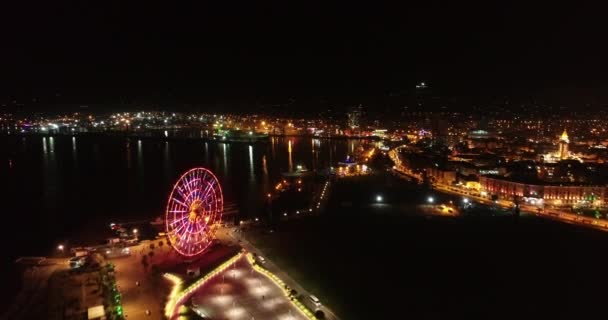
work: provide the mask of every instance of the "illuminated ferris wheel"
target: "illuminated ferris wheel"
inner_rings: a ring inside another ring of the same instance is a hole
[[[215,227],[220,224],[223,208],[223,197],[221,187],[218,180],[212,172],[204,168],[200,167],[191,169],[182,175],[175,185],[169,197],[166,210],[166,216],[165,220],[167,236],[173,248],[182,255],[190,257],[202,253],[209,245],[213,239]]]

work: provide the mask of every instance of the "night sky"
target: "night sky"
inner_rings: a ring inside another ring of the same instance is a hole
[[[58,3],[47,1],[34,4],[25,2],[1,9],[2,48],[0,55],[3,62],[0,98],[7,102],[16,99],[78,103],[111,103],[119,101],[175,101],[191,103],[215,102],[224,100],[267,101],[315,97],[356,102],[356,98],[383,96],[410,90],[418,81],[427,81],[438,92],[461,95],[510,94],[539,94],[547,92],[563,92],[562,88],[584,89],[599,94],[605,91],[608,73],[606,36],[608,29],[602,8],[577,5],[483,4],[438,4],[362,5],[350,2],[337,5],[294,4],[289,1],[278,4],[244,4],[233,2],[191,5],[183,4],[116,1]]]

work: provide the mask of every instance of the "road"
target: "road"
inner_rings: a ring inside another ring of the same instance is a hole
[[[261,251],[254,246],[244,238],[237,232],[230,228],[224,228],[220,230],[219,229],[216,235],[221,241],[236,242],[248,251],[263,256],[265,259],[264,268],[273,273],[286,283],[285,284],[294,289],[305,298],[300,301],[305,304],[309,309],[313,311],[317,309],[308,298],[311,294],[277,266]],[[326,319],[333,320],[339,320],[339,318],[331,309],[326,306],[322,306],[320,309],[324,312]]]
[[[534,215],[551,219],[562,222],[588,227],[594,228],[599,230],[608,231],[608,221],[599,219],[577,215],[566,211],[549,208],[542,208],[539,211],[539,207],[530,205],[520,204],[520,208],[522,213]],[[489,199],[473,195],[469,193],[459,192],[447,186],[436,184],[434,189],[444,193],[463,196],[473,201],[487,205],[495,205],[507,209],[511,209],[516,205],[511,201],[502,199],[495,202]]]

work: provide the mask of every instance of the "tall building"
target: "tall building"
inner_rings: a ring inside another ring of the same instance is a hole
[[[349,128],[353,131],[360,130],[362,117],[363,113],[363,109],[361,105],[358,106],[353,108],[347,113],[347,124]]]
[[[559,145],[558,153],[560,160],[564,160],[569,158],[569,147],[568,149],[569,143],[569,138],[566,131],[565,128],[560,138],[558,143]]]
[[[569,148],[569,138],[566,130],[564,130],[558,141],[557,140],[558,147],[557,151],[551,152],[545,154],[540,156],[542,162],[547,163],[556,163],[563,160],[573,159],[583,162],[577,156],[570,153]]]
[[[433,139],[433,143],[443,145],[447,145],[448,131],[448,126],[449,126],[448,122],[441,118],[439,114],[434,114],[430,120],[430,128],[432,133]]]

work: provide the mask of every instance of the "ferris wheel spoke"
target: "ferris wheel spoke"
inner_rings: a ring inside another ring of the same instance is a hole
[[[184,189],[186,189],[187,193],[191,193],[193,189],[191,185],[194,179],[192,178],[186,179],[186,182],[184,184]]]
[[[199,197],[201,197],[201,191],[205,185],[206,180],[206,176],[200,176],[197,180],[198,184],[197,182],[196,188],[196,192]]]
[[[194,176],[188,179],[189,178],[186,178],[186,182],[184,185],[185,187],[189,192],[195,189],[196,189],[196,185],[199,179],[199,178],[196,177],[196,173]]]
[[[202,199],[206,199],[209,193],[209,192],[213,190],[213,181],[211,182],[206,186],[205,190],[202,195]]]
[[[178,188],[178,193],[184,201],[188,201],[188,197],[187,196],[181,188]]]
[[[182,229],[184,229],[184,224],[182,224],[173,230],[177,237],[178,236],[180,235],[178,234],[182,234]]]
[[[191,203],[196,199],[193,196],[194,192],[195,193],[194,189],[193,191],[189,191],[187,195],[184,198],[186,202]]]
[[[207,172],[199,172],[199,181],[202,187],[202,185],[203,185],[206,180],[207,182]]]
[[[188,194],[186,198],[185,199],[189,202],[190,202],[197,198],[196,195],[200,192],[200,188],[196,185],[190,189],[188,190]],[[198,182],[198,179],[195,179],[195,181]],[[197,184],[199,183],[195,183]]]
[[[181,201],[180,201],[174,197],[173,196],[172,200],[181,205],[184,207],[189,209],[189,206]]]
[[[186,232],[182,232],[181,235],[180,237],[179,235],[180,243],[183,242],[184,238],[189,234]]]
[[[193,233],[200,234],[205,231],[206,223],[202,222],[198,222],[194,225],[196,225],[196,231]]]
[[[188,216],[184,216],[179,218],[178,218],[170,223],[170,225],[174,225],[180,223],[186,219],[188,219]]]
[[[210,192],[209,195],[205,197],[204,204],[211,208],[212,205],[214,200],[216,199],[215,193],[214,192]]]

